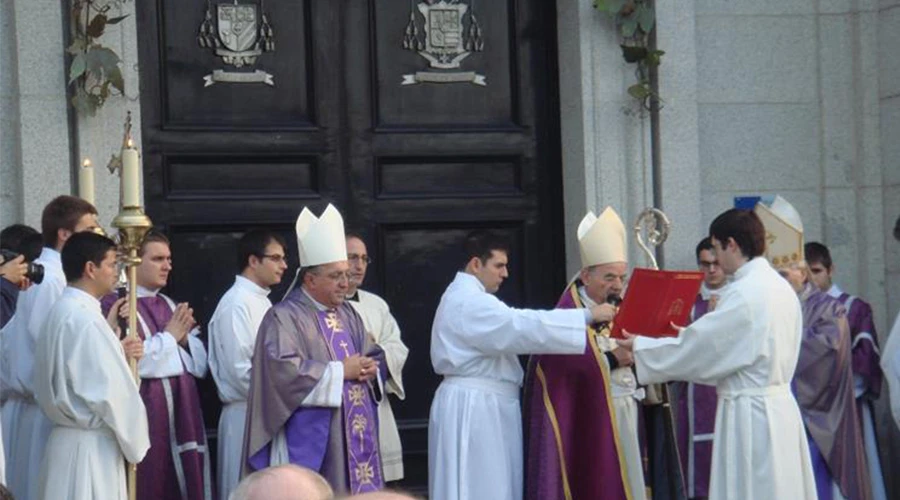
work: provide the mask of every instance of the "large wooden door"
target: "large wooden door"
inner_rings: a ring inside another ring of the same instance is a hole
[[[296,244],[292,232],[293,222],[304,205],[318,213],[331,201],[343,213],[347,227],[364,235],[374,260],[364,287],[382,295],[392,307],[411,353],[405,369],[407,400],[393,403],[404,445],[407,487],[421,491],[427,484],[427,421],[431,399],[439,380],[429,364],[430,326],[441,293],[462,263],[460,244],[465,233],[478,227],[502,232],[512,239],[511,276],[499,294],[511,305],[550,307],[564,282],[563,229],[555,54],[555,6],[545,0],[438,1],[360,0],[238,0],[264,14],[273,31],[274,51],[265,52],[239,70],[197,42],[198,30],[208,11],[221,32],[242,30],[231,17],[220,22],[217,4],[201,1],[153,0],[137,3],[138,14],[145,194],[149,216],[172,237],[175,269],[168,290],[176,299],[190,301],[204,325],[233,279],[235,240],[249,227],[270,227],[285,233],[296,269]],[[431,31],[433,45],[454,44],[455,22],[461,20],[465,42],[483,42],[483,50],[470,52],[455,70],[432,69],[427,58],[403,47],[404,37],[411,33],[422,46]],[[271,73],[273,84],[216,82],[206,87],[204,77],[216,70]],[[483,77],[485,85],[470,82],[400,84],[450,72]],[[219,407],[212,382],[204,387],[207,427],[214,432]],[[271,294],[276,302],[284,292],[286,282]]]

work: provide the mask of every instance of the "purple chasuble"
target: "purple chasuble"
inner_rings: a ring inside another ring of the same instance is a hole
[[[882,383],[883,375],[880,366],[880,357],[872,311],[870,305],[860,298],[843,293],[836,299],[843,304],[847,314],[847,320],[849,324],[852,349],[852,372],[863,380],[863,395],[872,400],[878,399]]]
[[[617,431],[613,421],[614,411],[609,390],[609,370],[594,337],[600,333],[590,327],[586,332],[588,340],[585,352],[580,355],[534,355],[530,359],[525,386],[525,419],[526,439],[525,498],[531,500],[594,499],[617,500],[630,498]],[[557,308],[566,309],[581,307],[576,283],[568,287],[557,304]]]
[[[269,465],[273,438],[283,429],[290,462],[316,470],[324,476],[338,494],[369,492],[382,489],[384,485],[377,439],[377,396],[370,384],[344,380],[341,408],[299,406],[321,380],[328,363],[359,353],[375,358],[384,366],[384,354],[366,334],[361,318],[347,303],[329,311],[319,311],[299,287],[267,312],[260,327],[253,356],[247,418],[244,440],[243,460],[245,474]]]
[[[142,378],[140,392],[147,411],[151,447],[144,459],[137,467],[137,499],[142,500],[177,499],[188,500],[210,500],[215,497],[204,425],[195,378],[186,369],[180,376],[161,378]],[[155,335],[164,330],[173,314],[173,308],[160,293],[156,296],[138,298],[138,334],[144,341],[148,337],[143,325]],[[105,316],[118,297],[114,294],[104,297],[102,304]]]
[[[872,498],[860,424],[854,399],[849,334],[844,307],[836,300],[808,283],[799,293],[803,312],[803,334],[797,366],[792,384],[811,443],[810,450],[820,498],[830,498],[831,481],[823,479],[825,473],[837,484],[843,495],[850,500],[867,500]]]
[[[676,414],[677,436],[682,468],[687,487],[688,498],[708,497],[709,491],[713,440],[717,402],[716,388],[712,386],[687,382],[672,382],[674,405]],[[709,301],[698,294],[694,306],[691,318],[694,322],[709,311]]]

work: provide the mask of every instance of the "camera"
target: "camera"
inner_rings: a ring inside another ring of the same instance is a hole
[[[39,284],[43,281],[44,275],[44,266],[40,264],[32,262],[27,262],[27,270],[25,276],[27,278],[34,284]],[[22,254],[6,249],[0,249],[0,253],[3,257],[5,262],[15,259]]]

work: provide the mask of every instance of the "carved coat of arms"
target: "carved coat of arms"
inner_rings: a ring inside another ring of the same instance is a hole
[[[463,60],[473,52],[483,52],[484,44],[481,28],[472,8],[460,0],[426,0],[417,4],[415,9],[411,9],[409,22],[406,27],[402,45],[404,49],[416,52],[428,61],[430,67],[439,71],[424,71],[403,75],[402,86],[426,82],[435,83],[469,82],[481,86],[486,85],[485,76],[472,71],[448,71],[460,68]],[[416,15],[417,11],[421,15],[421,19]]]
[[[250,3],[240,3],[236,0],[232,3],[215,4],[215,21],[214,21],[212,4],[207,0],[207,8],[204,21],[200,25],[197,39],[200,47],[213,49],[216,55],[222,58],[224,63],[238,69],[255,65],[258,57],[264,52],[274,51],[274,33],[267,16],[262,10],[262,0],[259,5]],[[261,70],[249,71],[231,71],[223,69],[217,69],[204,77],[206,87],[218,82],[241,83],[264,83],[274,87],[273,75]]]

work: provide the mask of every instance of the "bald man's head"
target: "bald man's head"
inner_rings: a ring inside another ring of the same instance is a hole
[[[399,492],[385,491],[375,492],[367,493],[343,497],[342,500],[418,500],[420,498]]]
[[[330,486],[322,476],[309,469],[290,464],[271,467],[254,472],[243,479],[233,493],[229,496],[229,500],[329,500],[333,498],[334,494]]]

